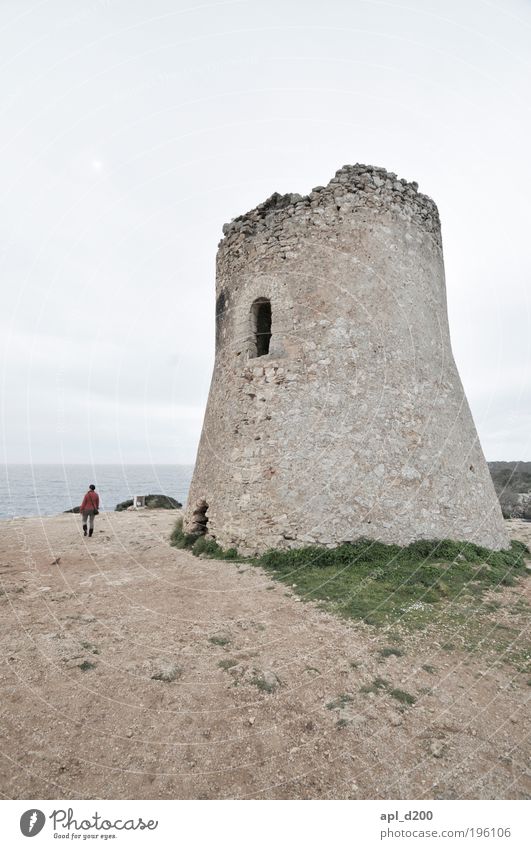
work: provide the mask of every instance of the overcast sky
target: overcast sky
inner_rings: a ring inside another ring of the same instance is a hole
[[[214,259],[223,224],[276,192],[304,192],[327,182],[342,164],[359,162],[382,166],[418,184],[438,205],[442,220],[450,323],[454,352],[488,459],[531,459],[530,156],[530,0],[387,0],[233,0],[209,3],[192,0],[0,0],[1,127],[0,212],[3,450],[7,462],[193,462],[213,365]]]

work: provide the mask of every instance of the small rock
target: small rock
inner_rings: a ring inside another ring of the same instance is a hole
[[[262,674],[262,678],[267,688],[273,691],[279,686],[280,682],[276,674],[270,670],[265,670]]]
[[[250,726],[254,725],[255,721],[256,718],[254,716],[250,716],[248,719],[248,722]]]
[[[392,713],[389,717],[389,721],[392,726],[400,726],[403,722],[403,720],[401,716],[397,713]]]
[[[429,748],[432,755],[436,758],[441,758],[445,750],[445,746],[443,742],[439,740],[433,740],[430,744]]]
[[[166,682],[172,682],[181,676],[182,672],[181,668],[175,664],[168,661],[160,660],[154,666],[154,670],[151,676],[152,680],[158,680]]]

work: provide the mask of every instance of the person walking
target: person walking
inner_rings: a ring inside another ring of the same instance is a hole
[[[93,534],[94,526],[94,516],[99,514],[99,497],[94,484],[91,484],[83,499],[80,509],[80,513],[82,514],[84,536],[87,536],[87,522],[88,524],[88,535],[90,538]]]

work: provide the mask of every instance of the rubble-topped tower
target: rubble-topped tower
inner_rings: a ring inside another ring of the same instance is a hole
[[[502,516],[451,350],[439,216],[434,201],[417,191],[417,186],[379,168],[359,165],[342,167],[326,187],[317,187],[307,196],[278,194],[224,227],[217,257],[216,357],[208,404],[184,524],[186,532],[206,533],[224,547],[235,547],[244,554],[317,543],[329,546],[363,537],[404,544],[420,538],[470,540],[497,550],[509,546]]]

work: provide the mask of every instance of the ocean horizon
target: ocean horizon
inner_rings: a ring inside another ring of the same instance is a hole
[[[135,495],[162,494],[170,496],[185,504],[193,471],[193,465],[147,464],[6,464],[0,468],[0,519],[36,516],[54,516],[79,505],[90,483],[94,483],[100,496],[100,511],[114,511],[117,504]]]

